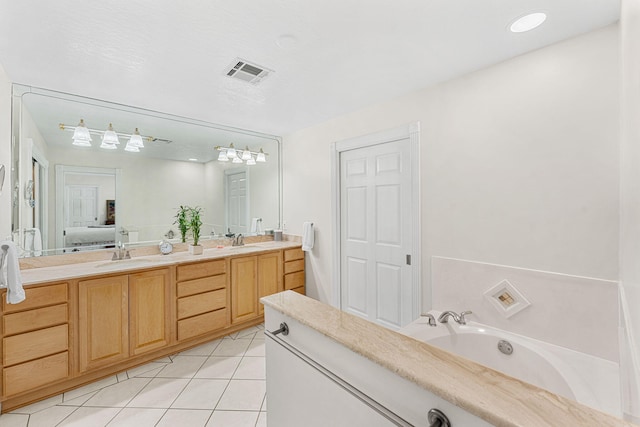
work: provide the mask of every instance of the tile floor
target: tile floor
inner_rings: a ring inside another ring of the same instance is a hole
[[[0,427],[46,427],[61,426],[94,427],[109,426],[162,427],[185,426],[266,427],[265,368],[263,325],[259,325],[174,355],[144,365],[0,416]]]

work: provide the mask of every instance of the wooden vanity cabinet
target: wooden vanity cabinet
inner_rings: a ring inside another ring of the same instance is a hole
[[[177,266],[177,281],[176,285],[177,305],[177,341],[182,341],[227,327],[229,323],[229,313],[228,309],[229,301],[228,291],[227,260],[221,259]]]
[[[118,362],[129,357],[129,296],[128,275],[119,275],[87,280],[78,281],[79,370],[82,372]]]
[[[124,275],[118,275],[78,281],[79,371],[83,372],[119,362],[128,358],[167,346],[170,342],[170,281],[169,270],[165,268]]]
[[[284,290],[292,290],[305,295],[305,266],[304,253],[300,248],[284,249]]]
[[[52,285],[30,287],[25,290],[26,300],[19,304],[6,304],[6,292],[0,293],[2,304],[2,396],[10,396],[65,379],[69,376],[70,369],[69,320],[69,306],[68,283],[57,283]]]
[[[260,297],[283,291],[282,270],[282,251],[275,251],[258,255],[233,258],[231,260],[231,295],[232,309],[231,313],[232,325],[253,319],[263,314],[263,308],[259,301]]]

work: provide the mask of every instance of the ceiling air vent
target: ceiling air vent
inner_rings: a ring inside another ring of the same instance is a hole
[[[239,58],[235,58],[237,59],[225,69],[225,74],[229,77],[241,80],[255,85],[259,83],[271,73],[274,71]]]

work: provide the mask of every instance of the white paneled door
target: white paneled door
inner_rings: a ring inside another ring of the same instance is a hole
[[[234,233],[247,233],[248,229],[248,208],[247,179],[246,171],[229,171],[226,176],[227,182],[226,194],[227,196],[226,204],[227,208],[227,229]]]
[[[394,329],[398,328],[413,320],[414,295],[412,261],[413,239],[417,237],[412,221],[412,167],[410,138],[340,152],[340,275],[341,309]]]
[[[96,225],[98,222],[98,188],[95,186],[73,185],[67,185],[65,193],[67,201],[66,206],[66,211],[65,226],[70,227]]]

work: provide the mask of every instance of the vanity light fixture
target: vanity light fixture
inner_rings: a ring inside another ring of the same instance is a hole
[[[246,164],[251,166],[256,164],[256,162],[266,162],[266,154],[261,147],[259,152],[250,151],[247,145],[244,150],[236,150],[232,143],[227,147],[217,146],[213,149],[220,151],[218,157],[218,161],[226,162],[230,160],[234,163],[240,164],[241,163],[246,162]]]
[[[87,128],[82,118],[77,126],[68,126],[62,123],[58,124],[60,129],[74,132],[73,138],[73,145],[84,147],[90,147],[92,139],[90,134],[101,136],[102,141],[100,148],[108,149],[112,150],[117,149],[120,143],[119,139],[120,137],[129,139],[124,150],[131,152],[139,152],[140,148],[144,148],[144,139],[151,141],[156,140],[152,136],[141,136],[137,127],[133,134],[116,133],[111,122],[107,131],[103,131]]]
[[[542,12],[535,12],[522,16],[514,21],[510,26],[510,31],[516,33],[520,33],[529,31],[536,28],[542,24],[546,19],[547,15]]]

